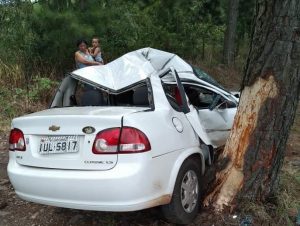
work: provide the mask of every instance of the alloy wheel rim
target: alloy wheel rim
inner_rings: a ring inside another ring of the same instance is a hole
[[[190,171],[187,171],[182,180],[181,187],[181,202],[182,206],[185,211],[185,212],[190,213],[194,210],[197,204],[198,200],[199,190],[198,179],[196,173],[192,170],[188,170]]]

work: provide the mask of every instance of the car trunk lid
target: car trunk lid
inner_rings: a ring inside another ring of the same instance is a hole
[[[26,145],[26,151],[16,151],[16,161],[20,164],[30,166],[48,168],[70,169],[91,170],[108,170],[112,168],[117,164],[118,154],[108,154],[96,155],[92,153],[92,148],[95,137],[98,132],[108,128],[121,127],[121,122],[124,115],[148,109],[140,107],[70,107],[68,108],[58,108],[50,109],[21,117],[13,120],[12,127],[17,128],[23,131]]]

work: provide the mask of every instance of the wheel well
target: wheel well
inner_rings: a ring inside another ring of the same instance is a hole
[[[211,162],[210,164],[213,164],[215,157],[215,151],[212,145],[208,145],[209,149],[210,158]]]
[[[200,153],[195,153],[187,157],[185,161],[189,159],[193,159],[195,161],[199,162],[201,169],[201,174],[203,175],[205,171],[205,163],[204,156]]]

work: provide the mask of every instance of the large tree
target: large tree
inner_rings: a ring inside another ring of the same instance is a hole
[[[253,35],[242,86],[242,92],[238,110],[231,133],[224,150],[220,156],[219,165],[220,169],[216,176],[216,180],[211,192],[206,198],[206,202],[211,203],[218,209],[222,209],[226,205],[234,206],[235,201],[246,198],[252,201],[258,200],[263,201],[275,193],[278,185],[278,175],[283,163],[286,145],[290,129],[293,123],[298,102],[299,102],[300,80],[300,0],[257,0]]]

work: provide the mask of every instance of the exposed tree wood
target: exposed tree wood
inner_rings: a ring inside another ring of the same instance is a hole
[[[278,172],[282,166],[286,144],[290,129],[293,123],[299,99],[300,85],[300,0],[283,0],[279,1],[267,0],[258,0],[254,31],[242,87],[242,93],[238,110],[230,136],[226,144],[224,151],[220,156],[219,163],[220,170],[217,174],[215,182],[212,186],[212,190],[206,198],[204,203],[213,205],[217,210],[221,210],[224,205],[234,207],[237,200],[246,199],[264,201],[276,192],[278,183]]]
[[[227,25],[225,34],[224,38],[224,42],[223,59],[224,63],[228,65],[232,65],[234,62],[235,52],[235,48],[236,32],[237,24],[238,10],[239,0],[230,0],[228,4],[229,5],[228,9],[227,18]]]

